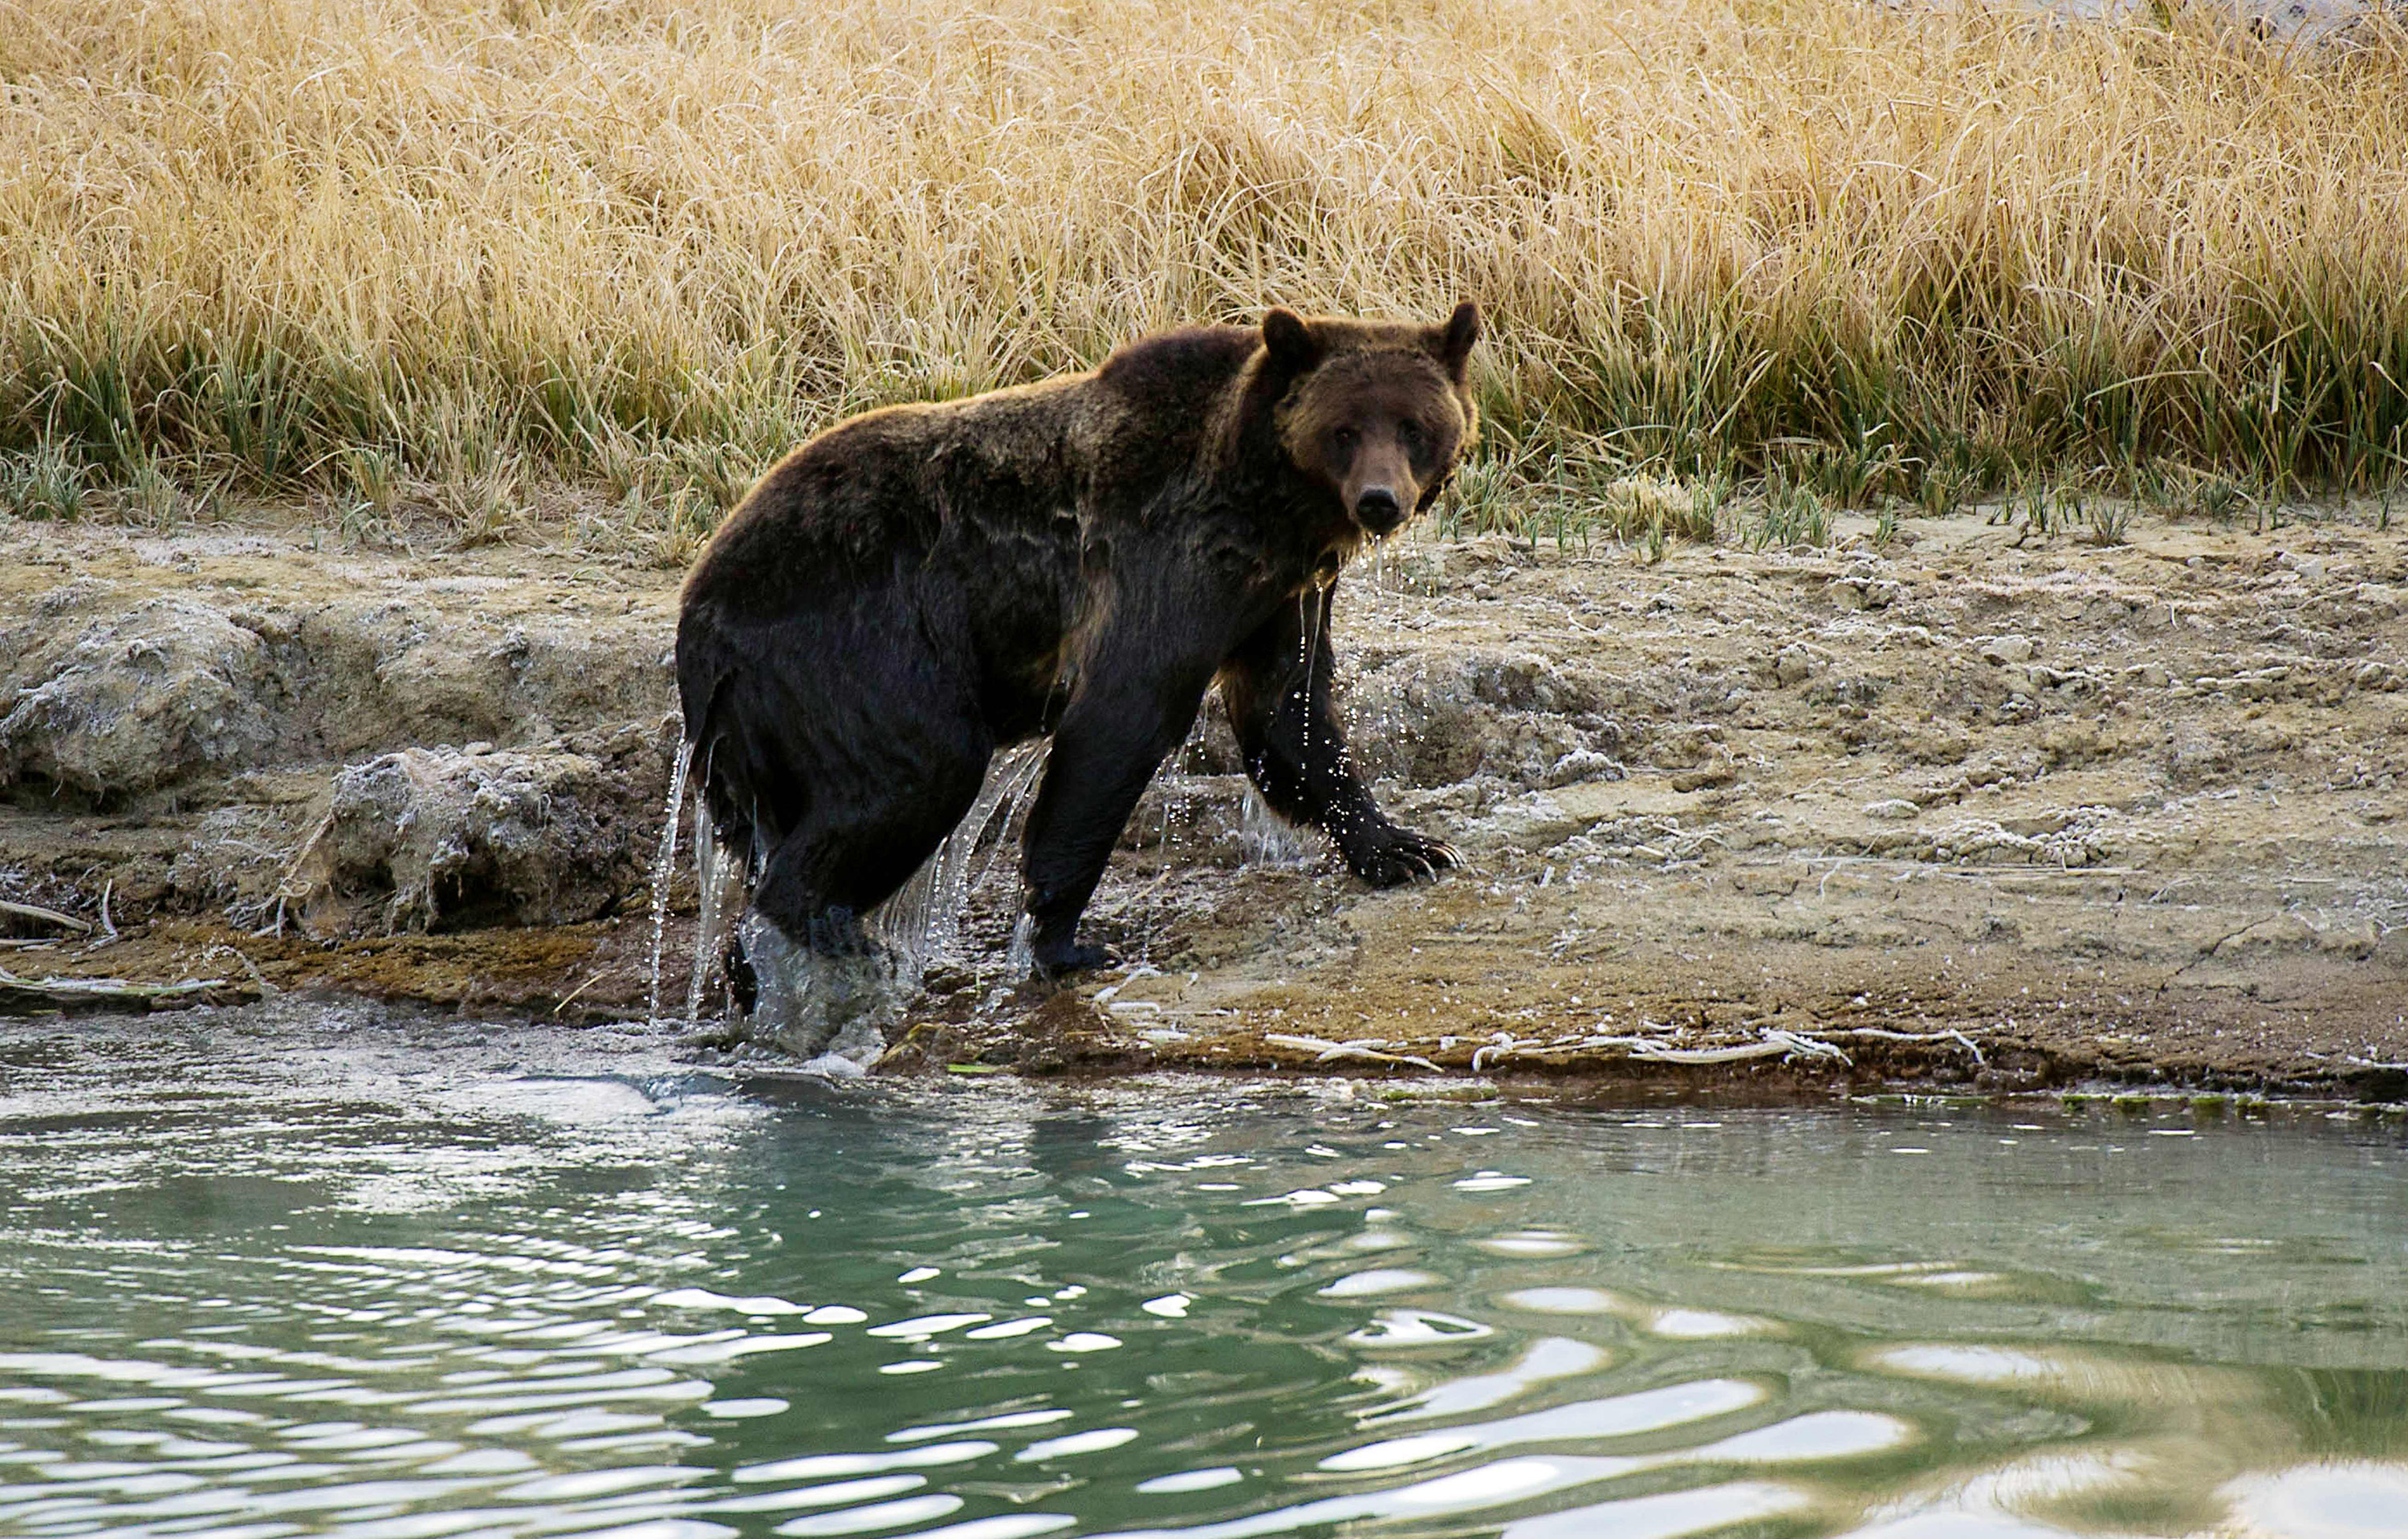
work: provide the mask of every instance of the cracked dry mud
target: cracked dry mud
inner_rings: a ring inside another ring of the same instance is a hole
[[[2354,508],[2259,531],[2136,518],[2124,546],[2035,539],[1975,515],[1914,523],[1876,549],[1870,521],[1842,521],[1839,547],[1785,553],[1681,547],[1652,567],[1627,551],[1410,539],[1349,581],[1339,640],[1356,755],[1398,819],[1453,840],[1469,864],[1440,883],[1375,894],[1350,881],[1314,835],[1285,832],[1252,807],[1225,729],[1208,718],[1134,817],[1090,924],[1131,966],[1055,994],[1009,975],[1011,855],[980,852],[959,945],[931,967],[886,1066],[1115,1071],[1141,1067],[1315,1068],[1418,1081],[1437,1071],[1704,1086],[2034,1088],[2096,1082],[2408,1098],[2408,538]],[[86,926],[0,913],[0,1010],[79,1005],[63,980],[222,981],[158,1004],[322,988],[571,1022],[642,1015],[651,980],[650,884],[674,736],[666,660],[678,573],[549,540],[468,552],[316,550],[308,532],[262,522],[168,535],[0,523],[0,897]],[[682,1008],[695,894],[686,871],[674,884],[664,999]],[[760,1059],[760,1048],[708,1046],[709,1022],[688,1053]]]

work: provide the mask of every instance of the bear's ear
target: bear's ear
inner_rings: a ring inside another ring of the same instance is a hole
[[[1481,321],[1477,305],[1466,300],[1457,307],[1442,328],[1436,328],[1431,347],[1452,378],[1459,381],[1464,378],[1468,356],[1481,335]]]
[[[1321,348],[1303,320],[1292,311],[1283,308],[1274,308],[1266,314],[1261,328],[1266,348],[1273,364],[1288,372],[1299,372],[1311,368],[1320,360]]]

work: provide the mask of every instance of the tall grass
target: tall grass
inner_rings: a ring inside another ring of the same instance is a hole
[[[1431,316],[1468,294],[1493,318],[1482,382],[1500,465],[1586,459],[1689,478],[1747,475],[1940,501],[2045,474],[2234,475],[2262,485],[2389,485],[2408,458],[2408,46],[2376,23],[2354,46],[2285,50],[2175,12],[2149,24],[2053,24],[2028,12],[1805,0],[1669,0],[1626,7],[1552,0],[0,0],[0,451],[39,458],[43,488],[179,484],[334,495],[364,509],[417,495],[485,523],[523,483],[582,481],[706,524],[767,459],[810,429],[877,401],[973,390],[1093,363],[1117,339],[1185,319],[1248,316],[1266,304]]]

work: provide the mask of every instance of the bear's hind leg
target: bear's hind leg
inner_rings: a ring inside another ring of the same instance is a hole
[[[862,917],[903,885],[968,811],[983,781],[985,755],[967,751],[940,763],[916,762],[917,775],[891,775],[849,782],[845,798],[811,797],[808,811],[771,853],[754,889],[751,912],[738,928],[739,955],[728,966],[730,980],[738,998],[748,997],[746,1035],[773,1043],[809,1061],[829,1053],[860,1064],[882,1050],[887,1030],[901,1018],[896,960],[871,942]]]
[[[869,949],[861,918],[906,884],[969,810],[982,785],[990,754],[982,739],[963,743],[956,753],[915,764],[916,774],[895,774],[849,785],[839,796],[816,786],[804,814],[770,854],[753,891],[752,910],[774,924],[794,942],[817,952],[851,956]]]

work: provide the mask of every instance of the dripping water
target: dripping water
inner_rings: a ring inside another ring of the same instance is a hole
[[[1310,762],[1313,719],[1312,674],[1318,628],[1317,616],[1326,609],[1326,591],[1309,588],[1298,596],[1300,643],[1300,671],[1295,693],[1300,712],[1299,738],[1304,757]]]
[[[1051,740],[1042,740],[1022,746],[1030,756],[1026,766],[1017,773],[1017,784],[1007,789],[1006,804],[999,809],[1002,820],[987,857],[970,883],[970,887],[982,887],[994,878],[996,868],[1010,851],[1017,849],[1034,791],[1045,766]]]
[[[1359,617],[1367,601],[1386,611],[1390,627],[1390,651],[1397,644],[1401,605],[1390,585],[1389,553],[1394,536],[1372,542],[1367,566],[1366,581],[1359,587],[1355,609]],[[1367,744],[1361,711],[1361,678],[1358,670],[1355,688],[1348,693],[1349,739],[1359,757]],[[1386,740],[1386,724],[1383,721],[1377,739],[1383,742]]]
[[[1006,976],[1015,979],[1025,979],[1036,971],[1033,950],[1034,916],[1025,913],[1017,920],[1007,950],[1006,964]]]
[[[928,967],[955,950],[969,895],[987,882],[1023,820],[1045,762],[1046,743],[1041,740],[1012,746],[996,756],[974,805],[909,882],[866,919],[869,932],[879,943],[889,994],[905,994],[916,987]],[[803,1026],[789,1047],[812,1047],[823,1034],[811,997],[831,991],[814,971],[813,959],[745,911],[747,893],[759,873],[757,859],[749,864],[722,844],[697,785],[692,810],[694,864],[699,905],[686,989],[685,1021],[689,1030],[700,1030],[705,997],[731,932],[740,933],[763,992],[756,1013]],[[683,793],[692,770],[690,747],[675,765],[666,831],[653,870],[654,923],[649,1018],[659,1020],[668,878],[674,867]],[[851,998],[868,986],[866,978],[847,977],[834,992]],[[974,856],[995,835],[986,861],[973,871]],[[859,962],[838,969],[848,974],[863,971]]]
[[[1367,587],[1386,613],[1386,659],[1390,664],[1405,655],[1405,620],[1410,602],[1414,596],[1412,572],[1400,556],[1392,567],[1391,551],[1408,538],[1402,530],[1374,543]],[[1393,686],[1379,689],[1369,723],[1375,730],[1366,737],[1378,744],[1376,762],[1394,763],[1402,731],[1399,691]],[[1359,712],[1363,707],[1360,675],[1350,701],[1350,712]]]
[[[937,849],[907,883],[870,915],[870,928],[893,958],[899,987],[915,988],[930,964],[950,957],[956,947],[970,893],[987,881],[1023,815],[1046,762],[1047,740],[1039,739],[1008,747],[995,757],[978,798]],[[973,873],[971,861],[992,828],[997,832],[985,862]]]
[[[687,992],[686,1019],[689,1031],[700,1030],[702,1000],[714,964],[724,950],[732,916],[741,905],[745,885],[743,866],[721,844],[698,787],[694,800],[695,834],[693,841],[698,899],[698,912]]]
[[[671,873],[675,865],[685,790],[695,747],[681,738],[671,774],[665,813],[666,826],[652,874],[652,928],[646,1018],[649,1023],[660,1020],[660,994]]]

